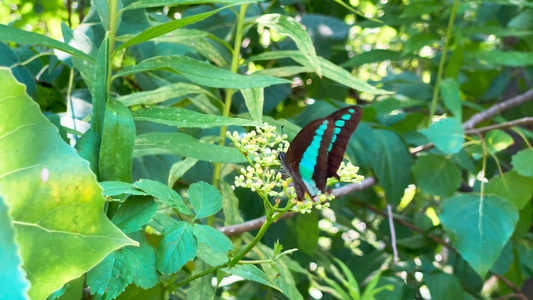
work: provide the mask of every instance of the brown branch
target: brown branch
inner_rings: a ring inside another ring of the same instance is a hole
[[[494,105],[486,110],[473,115],[470,119],[463,124],[463,129],[467,130],[472,129],[476,125],[481,122],[486,120],[502,112],[503,111],[519,105],[528,101],[533,100],[533,88],[531,90]]]
[[[533,117],[526,117],[524,118],[515,120],[499,124],[496,124],[480,128],[474,129],[470,129],[465,131],[465,134],[472,135],[477,134],[481,134],[491,130],[500,129],[505,129],[520,125],[529,124],[529,123],[533,123]]]
[[[494,298],[494,300],[498,300],[513,299],[519,299],[528,300],[528,299],[524,294],[520,293],[513,293],[511,294],[510,294],[498,297],[499,298]]]
[[[239,234],[260,228],[266,220],[266,217],[261,217],[256,219],[255,219],[244,222],[243,223],[229,226],[218,228],[220,231],[228,236],[238,235]],[[375,178],[369,177],[364,179],[361,183],[355,183],[349,184],[339,188],[332,191],[332,194],[336,197],[341,197],[346,195],[352,192],[357,191],[363,190],[370,187],[376,183]],[[297,213],[286,213],[277,220],[285,219],[291,217]]]

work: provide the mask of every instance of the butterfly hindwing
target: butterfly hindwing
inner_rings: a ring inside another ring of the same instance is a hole
[[[294,139],[283,159],[284,166],[289,172],[293,180],[298,199],[303,202],[306,193],[313,197],[317,195],[318,191],[324,192],[328,178],[333,176],[338,177],[337,172],[344,155],[346,147],[351,135],[358,125],[361,118],[361,109],[355,105],[338,110],[325,118],[314,120],[303,128]]]

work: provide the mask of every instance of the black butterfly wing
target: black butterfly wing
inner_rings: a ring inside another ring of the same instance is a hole
[[[338,169],[343,159],[347,145],[353,133],[356,129],[362,117],[362,109],[357,106],[351,106],[339,110],[329,115],[326,119],[330,120],[336,126],[333,130],[333,135],[330,148],[328,152],[327,161],[327,178],[332,177],[340,178],[337,174]]]

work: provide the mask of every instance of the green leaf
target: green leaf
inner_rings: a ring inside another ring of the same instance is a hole
[[[237,126],[260,126],[258,122],[240,118],[233,118],[221,116],[204,114],[192,111],[187,109],[175,107],[163,108],[152,108],[142,109],[136,110],[133,114],[135,121],[146,121],[173,126],[184,128],[209,128],[234,125]]]
[[[239,199],[236,197],[234,192],[230,185],[223,180],[220,187],[221,189],[224,218],[224,225],[227,226],[241,223],[244,221],[240,215],[239,210]]]
[[[91,100],[93,108],[91,119],[91,128],[100,136],[102,135],[104,123],[106,115],[106,108],[109,95],[108,85],[109,81],[108,65],[110,61],[109,54],[109,38],[106,36],[100,45],[98,52],[97,61],[96,65],[90,70],[92,76],[90,82],[92,82],[92,87],[90,91],[92,96]]]
[[[136,245],[108,220],[103,212],[105,202],[94,174],[90,171],[88,163],[77,155],[74,149],[65,143],[58,134],[58,130],[42,114],[37,104],[25,94],[25,86],[17,83],[8,69],[0,68],[0,81],[4,87],[0,91],[0,110],[4,115],[0,122],[0,191],[11,208],[25,269],[32,286],[29,292],[31,298],[42,299],[61,287],[67,282],[82,275],[99,262],[112,251],[126,245]]]
[[[117,100],[127,106],[142,105],[148,105],[160,103],[168,100],[174,98],[197,94],[205,95],[211,98],[216,99],[214,95],[207,90],[196,85],[182,82],[171,84],[149,91],[134,93],[118,97]]]
[[[135,145],[134,154],[136,157],[148,155],[167,154],[171,154],[194,158],[201,160],[212,162],[239,163],[247,162],[246,160],[238,150],[234,148],[210,144],[201,142],[189,135],[181,133],[151,133],[137,136]]]
[[[424,274],[424,280],[429,290],[431,295],[431,299],[437,300],[460,299],[464,299],[464,292],[462,288],[461,284],[457,278],[453,275],[441,272],[430,274]]]
[[[511,164],[512,164],[515,171],[519,174],[523,176],[533,177],[533,149],[524,149],[512,156],[512,160]]]
[[[112,299],[117,297],[133,280],[133,266],[130,260],[119,251],[115,251],[110,254],[101,262],[93,268],[87,273],[87,283],[93,295],[97,295],[106,299]]]
[[[444,78],[440,83],[440,88],[441,96],[443,99],[444,103],[449,110],[459,121],[462,120],[462,111],[459,86],[457,82],[454,78]]]
[[[515,230],[512,237],[513,240],[517,240],[521,239],[526,236],[529,232],[530,226],[533,219],[533,206],[531,202],[528,202],[524,207],[524,208],[519,211],[519,219],[515,228]]]
[[[232,88],[237,89],[263,87],[291,82],[287,80],[268,76],[246,76],[234,73],[227,70],[216,67],[208,63],[193,59],[193,58],[182,56],[160,56],[147,59],[134,66],[128,66],[119,72],[114,76],[125,76],[151,70],[162,70],[171,71],[181,75],[195,83],[209,87],[222,88]]]
[[[16,241],[16,230],[12,218],[9,213],[8,208],[1,196],[0,199],[0,247],[2,250],[2,255],[0,255],[0,264],[3,268],[0,268],[0,278],[3,278],[0,282],[0,299],[29,299],[28,295],[28,291],[30,287],[30,283],[26,278],[26,274],[22,267],[22,259],[19,247]]]
[[[422,47],[435,44],[440,42],[440,40],[437,36],[432,33],[423,33],[419,34],[416,34],[411,36],[406,43],[404,47],[403,54],[407,54],[420,50]]]
[[[110,97],[106,105],[104,124],[100,150],[99,165],[99,171],[100,179],[104,181],[115,180],[115,181],[132,182],[132,170],[133,150],[135,138],[135,124],[133,120],[132,115],[128,108],[121,103]]]
[[[218,212],[222,207],[222,197],[219,191],[213,186],[205,182],[200,181],[200,182],[191,185],[188,191],[188,194],[193,207],[196,214],[194,219],[206,217],[214,214]]]
[[[135,285],[136,284],[131,284],[118,296],[117,300],[144,300],[148,299],[153,300],[166,300],[168,297],[164,285],[161,283],[159,283],[153,287],[149,289],[144,289]]]
[[[69,45],[59,41],[53,39],[44,35],[39,34],[19,29],[8,25],[0,24],[0,40],[9,41],[21,44],[36,45],[41,45],[56,49],[78,57],[95,64],[95,59],[89,55]]]
[[[343,68],[323,58],[318,57],[323,77],[327,78],[345,85],[356,90],[373,94],[390,94],[391,92],[379,89],[359,79]],[[307,60],[299,51],[274,51],[251,57],[246,61],[269,60],[288,58],[293,59],[303,66],[309,65]]]
[[[440,220],[444,228],[452,241],[454,245],[462,256],[483,279],[498,257],[501,251],[511,235],[518,220],[518,213],[516,208],[509,200],[496,196],[483,196],[472,194],[459,195],[446,199],[442,206],[442,212],[440,216]]]
[[[255,266],[251,264],[245,264],[243,265],[236,265],[230,269],[226,268],[221,269],[222,271],[236,275],[248,280],[254,281],[276,289],[280,291],[282,290],[261,270]]]
[[[523,67],[533,65],[533,57],[530,52],[503,51],[493,50],[489,51],[465,52],[465,60],[473,61],[477,59],[495,66]]]
[[[139,242],[139,247],[135,247],[129,246],[122,249],[124,256],[128,258],[132,264],[134,276],[133,281],[134,284],[145,289],[153,288],[159,281],[159,275],[156,271],[155,266],[156,261],[155,250],[149,245],[141,232],[137,232],[129,236]]]
[[[198,159],[188,157],[174,164],[173,164],[169,172],[169,174],[168,185],[172,187],[176,182],[178,180],[189,170],[197,163]]]
[[[303,252],[307,254],[312,257],[315,253],[318,248],[318,240],[320,231],[318,225],[318,216],[316,212],[305,214],[298,214],[295,221],[297,238],[297,244],[299,249]]]
[[[78,151],[78,155],[85,160],[89,162],[92,172],[96,174],[98,171],[99,149],[100,145],[100,138],[98,134],[90,127],[82,136],[78,141],[75,146],[76,151]]]
[[[196,252],[197,257],[208,264],[212,266],[216,266],[228,263],[229,262],[229,258],[227,253],[223,252],[216,252],[208,245],[206,243],[200,242],[201,243],[197,243],[197,254]]]
[[[113,223],[125,233],[129,233],[137,231],[141,229],[143,225],[147,224],[150,221],[157,211],[159,205],[150,197],[142,196],[130,196],[126,200],[119,208],[112,218]]]
[[[213,251],[218,252],[223,252],[227,253],[229,250],[233,250],[234,246],[230,239],[224,234],[218,230],[210,226],[205,225],[195,224],[193,228],[193,234],[197,239],[198,243],[202,242],[209,246]]]
[[[163,6],[176,5],[176,0],[139,0],[134,2],[133,2],[125,7],[123,11],[142,8],[157,7]],[[207,3],[218,3],[227,4],[240,5],[250,3],[257,3],[265,0],[180,0],[178,5],[189,5]]]
[[[489,154],[496,153],[502,151],[506,149],[514,143],[513,138],[502,130],[490,130],[485,136],[485,140],[487,147],[487,151]]]
[[[461,150],[464,139],[464,131],[459,120],[455,118],[445,118],[447,119],[442,119],[437,122],[430,125],[428,129],[421,130],[421,133],[429,139],[438,149],[447,154],[452,154],[457,153]]]
[[[244,98],[247,107],[253,120],[259,123],[263,122],[262,121],[263,110],[264,96],[264,88],[254,88],[250,89],[241,89],[241,92]]]
[[[162,203],[166,204],[170,207],[176,208],[182,213],[188,215],[192,215],[191,211],[183,201],[180,195],[175,191],[171,188],[164,184],[157,181],[152,180],[148,179],[142,179],[134,183],[134,186],[142,190],[148,194],[156,198]]]
[[[101,182],[99,183],[103,190],[102,194],[105,196],[115,196],[124,194],[141,195],[147,195],[142,190],[136,189],[134,185],[133,184],[119,181],[104,181],[106,182]]]
[[[187,291],[187,300],[208,299],[216,299],[216,287],[213,287],[212,282],[212,278],[213,278],[212,274],[208,274],[201,277],[191,282],[189,287]],[[194,271],[191,275],[195,275],[206,270],[208,268],[207,264],[201,261],[195,261],[195,267]]]
[[[533,178],[529,177],[524,177],[520,175],[515,171],[510,171],[495,177],[490,180],[486,186],[485,191],[487,194],[491,193],[506,199],[513,203],[520,211],[530,201],[533,194]]]
[[[257,23],[270,28],[276,31],[281,35],[290,37],[295,43],[301,53],[307,58],[308,62],[320,78],[322,75],[321,66],[311,39],[307,33],[297,21],[291,17],[278,14],[266,14],[256,19]]]
[[[195,23],[215,14],[224,9],[236,5],[237,4],[233,4],[217,9],[207,12],[175,20],[167,23],[155,26],[150,27],[146,30],[120,45],[115,51],[116,52],[131,46],[150,40],[156,37],[160,36],[178,29],[190,24]],[[125,7],[124,10],[135,9],[141,1],[137,1]],[[165,4],[161,5],[155,5],[158,6],[164,6]],[[154,4],[161,3],[159,2],[153,3]],[[144,3],[149,2],[147,1],[143,1]]]
[[[460,187],[462,176],[461,178],[461,173],[457,166],[445,157],[439,155],[429,154],[431,155],[422,156],[417,159],[415,164],[413,167],[413,174],[419,188],[423,191],[432,195],[436,195],[444,197],[453,195],[453,193]]]
[[[178,271],[189,261],[195,258],[197,244],[193,234],[193,229],[192,225],[186,222],[179,222],[178,224],[165,228],[162,239],[156,252],[156,267],[162,274],[171,274]]]
[[[394,204],[399,204],[405,190],[410,183],[411,175],[411,159],[407,149],[402,141],[394,132],[386,130],[374,130],[374,137],[378,144],[373,163],[373,167],[380,183],[383,187],[387,196],[387,202]]]

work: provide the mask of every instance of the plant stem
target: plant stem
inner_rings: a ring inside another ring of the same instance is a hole
[[[439,90],[441,78],[444,70],[444,65],[445,65],[448,48],[448,44],[451,38],[456,12],[457,10],[458,0],[454,0],[450,17],[447,29],[446,34],[445,40],[440,62],[434,90],[432,102],[430,108],[430,112],[427,123],[427,127],[431,124],[436,108],[439,96]]]
[[[244,20],[248,4],[244,4],[240,6],[240,12],[238,18],[236,30],[234,46],[231,67],[231,72],[236,73],[238,72],[240,53],[242,41],[242,37]],[[227,89],[226,94],[226,98],[223,110],[223,116],[228,117],[230,113],[232,98],[235,92],[235,89]],[[218,186],[219,179],[221,171],[221,163],[216,163],[214,167],[213,182],[213,186]],[[225,141],[227,126],[222,126],[220,130],[220,138],[219,145],[223,146],[225,145]]]
[[[109,42],[109,49],[108,60],[107,64],[108,70],[107,83],[108,91],[110,90],[112,73],[112,61],[115,45],[116,34],[117,28],[117,0],[109,0],[109,18],[108,22]]]

